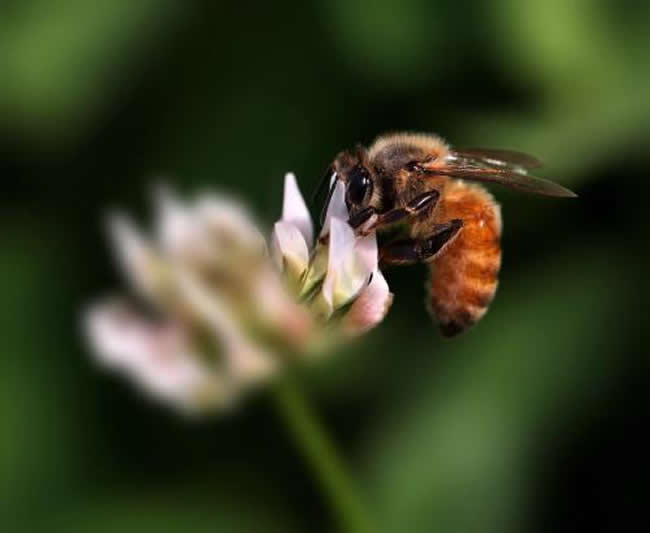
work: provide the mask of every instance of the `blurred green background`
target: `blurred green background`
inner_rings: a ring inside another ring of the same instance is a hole
[[[162,407],[143,402],[128,383],[94,369],[79,335],[79,313],[84,304],[123,284],[111,259],[100,220],[107,207],[118,205],[147,217],[149,185],[162,176],[183,191],[209,186],[228,188],[245,197],[268,225],[280,214],[282,173],[292,169],[308,191],[338,150],[390,130],[435,131],[459,146],[506,147],[534,153],[547,163],[542,174],[576,190],[581,198],[571,201],[537,198],[494,189],[505,214],[504,265],[499,292],[487,317],[469,333],[450,341],[442,340],[422,305],[424,268],[403,268],[388,273],[396,302],[384,325],[343,353],[301,373],[304,388],[330,430],[377,520],[388,531],[476,532],[497,531],[619,531],[648,513],[648,453],[648,311],[647,197],[650,192],[650,3],[646,1],[481,0],[476,2],[357,0],[250,2],[4,0],[0,6],[0,161],[2,177],[0,271],[2,354],[0,361],[0,518],[3,531],[93,532],[336,531],[337,524],[316,482],[264,392],[254,397],[235,415],[196,423],[180,420]]]

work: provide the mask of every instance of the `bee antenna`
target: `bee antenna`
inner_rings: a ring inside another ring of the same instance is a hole
[[[330,202],[338,181],[338,176],[335,171],[332,175],[331,184],[327,196],[325,203],[323,205],[320,216],[320,223],[321,227],[323,226],[327,212]]]
[[[319,198],[328,186],[328,182],[334,171],[332,165],[326,169],[326,170],[320,180],[318,185],[311,195],[310,201],[313,207]]]

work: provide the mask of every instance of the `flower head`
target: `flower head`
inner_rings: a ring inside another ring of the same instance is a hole
[[[145,391],[187,412],[230,405],[250,386],[266,381],[290,361],[289,354],[306,357],[342,338],[353,337],[368,331],[384,318],[393,299],[377,264],[377,242],[374,234],[358,238],[348,224],[342,184],[336,185],[320,235],[314,244],[312,219],[292,173],[285,176],[282,217],[274,226],[269,245],[243,206],[223,196],[201,194],[191,202],[184,202],[164,188],[156,192],[156,237],[150,240],[141,235],[127,217],[113,214],[108,222],[117,258],[132,287],[149,306],[151,318],[139,313],[123,301],[112,300],[94,305],[85,315],[86,332],[98,358],[105,365],[124,372]]]

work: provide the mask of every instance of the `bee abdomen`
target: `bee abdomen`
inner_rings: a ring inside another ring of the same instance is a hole
[[[427,284],[428,291],[427,304],[429,310],[440,326],[442,333],[447,336],[457,335],[478,321],[486,312],[496,292],[501,258],[500,238],[501,230],[500,209],[490,194],[481,187],[460,182],[456,182],[447,186],[439,214],[447,220],[458,218],[463,219],[463,227],[456,238],[437,256],[430,262],[430,274]]]

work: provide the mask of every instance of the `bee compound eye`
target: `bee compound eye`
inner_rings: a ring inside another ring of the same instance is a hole
[[[368,172],[364,167],[358,166],[351,171],[348,177],[347,196],[350,203],[358,205],[362,203],[373,186]]]

